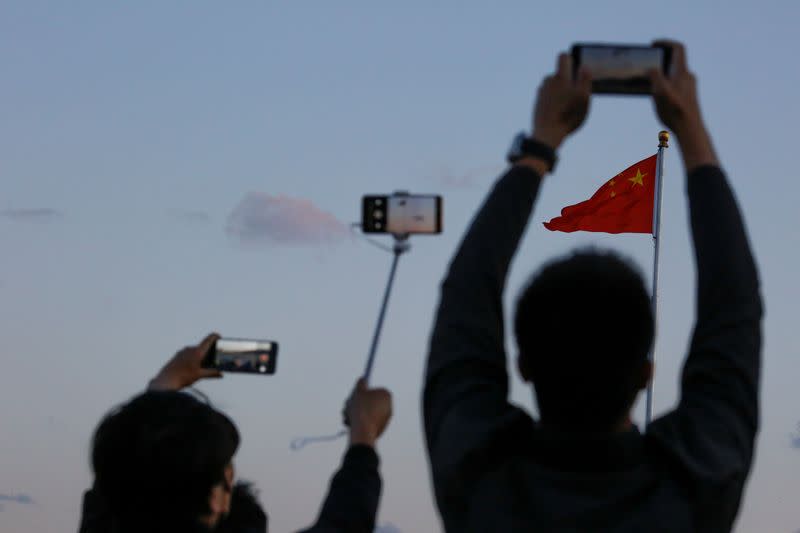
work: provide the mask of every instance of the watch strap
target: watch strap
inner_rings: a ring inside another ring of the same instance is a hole
[[[523,157],[530,156],[539,158],[545,161],[549,166],[549,171],[554,172],[558,158],[554,149],[547,145],[531,137],[525,137],[518,146],[518,150],[509,154],[508,159],[509,163],[514,163]]]

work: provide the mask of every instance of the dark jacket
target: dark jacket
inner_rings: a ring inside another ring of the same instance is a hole
[[[311,528],[302,531],[305,533],[372,533],[374,529],[381,492],[382,482],[378,471],[379,461],[378,455],[373,448],[365,445],[353,445],[346,453],[341,467],[331,480],[329,491],[316,522]]]
[[[735,519],[753,455],[757,430],[762,310],[757,274],[739,211],[722,170],[707,165],[689,174],[687,187],[697,269],[697,319],[681,382],[681,401],[675,410],[653,421],[644,435],[634,429],[626,433],[576,439],[544,431],[526,412],[509,404],[502,299],[509,265],[527,225],[542,178],[524,166],[511,168],[496,184],[473,221],[456,254],[441,287],[441,300],[431,340],[423,398],[424,425],[437,504],[448,532],[585,531],[637,531],[704,532],[729,531]]]
[[[361,445],[354,445],[349,448],[344,457],[341,467],[332,478],[328,494],[315,524],[302,533],[373,533],[382,484],[378,470],[379,462],[378,455],[372,447]],[[113,533],[111,529],[111,518],[95,490],[89,490],[84,495],[79,533]],[[224,530],[241,533],[252,533],[266,530],[266,517],[249,508],[247,512],[255,518],[247,523],[243,520],[240,528]],[[204,530],[199,527],[189,529],[186,533],[200,533]],[[173,530],[171,533],[184,533]]]

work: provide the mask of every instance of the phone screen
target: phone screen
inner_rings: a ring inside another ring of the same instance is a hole
[[[662,69],[665,73],[669,62],[669,48],[656,46],[603,45],[579,44],[573,47],[574,64],[576,71],[581,66],[587,67],[593,77],[593,92],[597,93],[618,94],[648,94],[652,92],[647,72],[652,69]]]
[[[436,233],[441,232],[439,212],[439,196],[393,196],[388,199],[387,229],[390,233],[403,234]]]
[[[433,195],[414,195],[397,194],[390,196],[365,196],[363,200],[362,227],[365,232],[370,233],[415,234],[433,234],[440,233],[442,228],[441,219],[441,196]]]
[[[222,338],[216,341],[211,353],[211,360],[209,365],[223,372],[236,372],[266,374],[274,374],[276,369],[276,363],[278,344],[272,341]]]

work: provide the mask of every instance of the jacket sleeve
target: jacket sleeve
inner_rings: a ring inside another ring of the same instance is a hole
[[[747,238],[742,218],[723,171],[716,166],[704,166],[693,171],[688,177],[687,186],[691,227],[697,268],[697,316],[688,356],[682,372],[680,401],[675,411],[654,422],[647,433],[659,440],[689,476],[693,499],[702,505],[714,502],[714,515],[727,517],[723,528],[730,528],[739,506],[742,490],[751,466],[759,420],[759,396],[762,306],[757,271]],[[711,530],[698,523],[699,530]]]
[[[379,458],[373,447],[363,445],[352,445],[346,453],[341,467],[332,478],[327,496],[315,524],[302,533],[372,533],[375,527],[377,511],[381,493],[382,483],[378,470]]]
[[[451,263],[441,286],[440,301],[430,342],[422,404],[426,439],[437,503],[447,530],[456,531],[462,526],[459,522],[466,510],[472,482],[487,468],[493,444],[508,441],[499,438],[501,432],[510,431],[517,425],[531,422],[527,415],[509,404],[502,299],[509,266],[526,228],[542,178],[526,167],[512,167],[495,185],[475,217]]]

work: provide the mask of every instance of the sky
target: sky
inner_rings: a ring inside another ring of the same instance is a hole
[[[77,528],[82,491],[92,483],[87,454],[92,432],[104,412],[140,391],[172,353],[216,330],[227,336],[277,340],[281,347],[275,376],[230,376],[198,386],[235,421],[244,438],[235,462],[238,474],[257,483],[274,532],[293,530],[312,523],[344,449],[344,440],[290,451],[293,437],[339,431],[341,405],[364,364],[392,256],[351,233],[350,224],[360,219],[360,196],[403,190],[444,195],[444,233],[415,237],[400,264],[372,381],[394,394],[394,418],[378,446],[385,484],[378,522],[388,531],[439,532],[423,445],[419,392],[439,281],[470,219],[504,165],[504,156],[515,133],[528,128],[537,85],[554,67],[556,54],[579,41],[642,43],[666,36],[685,41],[708,127],[743,211],[760,272],[765,303],[761,427],[754,466],[735,531],[796,532],[800,527],[797,499],[800,492],[800,367],[795,303],[800,299],[796,151],[799,112],[796,28],[800,3],[728,1],[724,9],[700,2],[403,2],[402,6],[368,2],[142,1],[133,3],[5,0],[0,5],[0,332],[3,369],[0,384],[0,533],[47,533]],[[659,124],[647,97],[595,97],[586,123],[561,149],[557,173],[547,178],[508,282],[506,311],[526,278],[548,259],[585,244],[610,248],[631,257],[651,280],[653,245],[649,236],[548,232],[540,225],[565,206],[588,198],[606,179],[656,151]],[[684,175],[675,141],[665,154],[655,391],[655,414],[667,413],[676,403],[678,377],[694,318],[694,270],[687,224]],[[531,393],[512,371],[512,401],[536,413]],[[641,425],[644,401],[634,411]],[[508,356],[516,354],[509,334]]]

